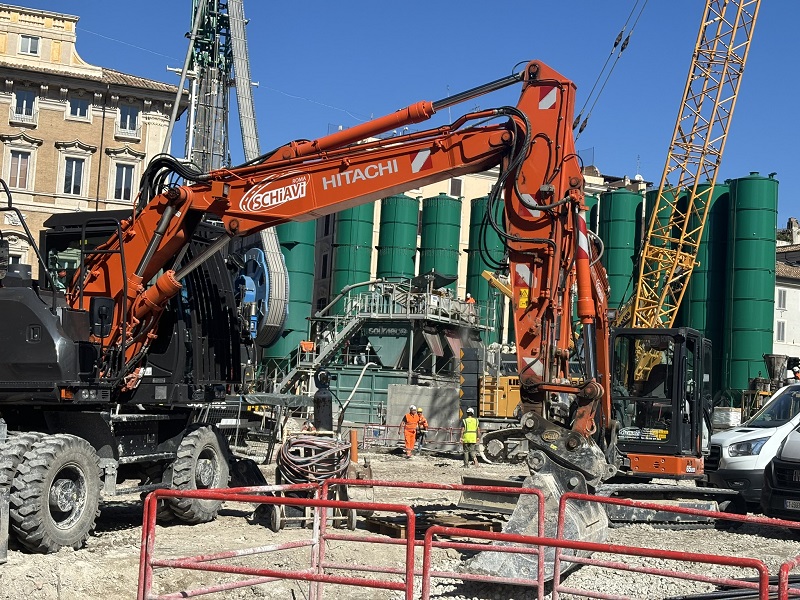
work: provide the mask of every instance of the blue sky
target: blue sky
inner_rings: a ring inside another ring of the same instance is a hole
[[[337,126],[349,127],[421,100],[436,100],[507,75],[520,60],[540,59],[574,81],[578,87],[578,107],[582,107],[611,53],[613,39],[644,0],[567,0],[555,2],[501,0],[489,3],[471,0],[398,3],[355,0],[286,2],[245,1],[252,74],[261,147],[264,152],[292,139],[321,137]],[[647,181],[660,181],[704,6],[703,0],[649,0],[634,28],[628,48],[619,59],[594,108],[586,130],[577,141],[577,148],[606,174],[631,177],[639,171]],[[727,141],[718,180],[776,172],[780,185],[778,227],[784,227],[789,216],[800,217],[800,206],[792,180],[800,143],[797,109],[800,90],[794,73],[798,55],[792,44],[800,17],[798,0],[764,0],[759,16],[752,46]],[[184,35],[191,27],[191,1],[179,0],[135,2],[28,0],[25,6],[80,16],[77,48],[81,57],[90,63],[177,84],[178,76],[166,71],[167,67],[181,68],[188,42]],[[431,127],[445,123],[478,106],[482,108],[515,103],[519,88],[509,88],[442,112],[429,122]],[[242,159],[238,142],[231,140],[234,163]],[[173,147],[182,154],[182,142]]]

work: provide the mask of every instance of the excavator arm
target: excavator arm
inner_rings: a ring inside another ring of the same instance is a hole
[[[614,423],[610,420],[606,276],[586,227],[581,167],[572,135],[575,84],[547,66],[535,60],[513,75],[436,102],[419,102],[385,117],[311,141],[294,141],[244,165],[207,173],[164,154],[153,158],[143,175],[137,207],[125,220],[97,214],[81,219],[77,250],[81,264],[66,292],[66,308],[54,290],[48,306],[35,288],[0,287],[0,306],[16,318],[7,320],[0,336],[25,351],[0,363],[0,402],[13,402],[117,404],[135,403],[136,391],[153,384],[149,402],[171,404],[164,385],[151,383],[167,336],[171,335],[172,299],[181,294],[201,293],[210,299],[216,290],[196,291],[189,282],[199,279],[195,270],[222,263],[213,255],[228,245],[229,240],[289,221],[305,221],[441,180],[498,167],[500,175],[487,204],[487,219],[506,245],[523,412],[517,437],[525,440],[530,474],[524,485],[541,489],[545,500],[545,535],[555,535],[558,501],[566,490],[587,492],[615,473]],[[389,131],[425,121],[444,108],[510,85],[522,87],[517,105],[474,111],[446,126],[385,138]],[[604,511],[596,505],[568,509],[563,532],[576,540],[603,541],[608,527]],[[524,554],[515,556],[488,551],[475,556],[472,571],[517,576],[539,568],[537,556]],[[537,496],[524,495],[507,524],[506,531],[537,534]],[[570,352],[575,352],[584,370],[580,385],[569,380]],[[115,231],[115,235],[97,247],[92,244],[91,231]],[[581,332],[574,331],[573,304],[576,308]],[[187,365],[190,353],[176,342],[175,353],[186,352]],[[202,220],[211,219],[223,227],[207,227]],[[503,219],[494,218],[502,202]],[[231,381],[224,373],[214,381]],[[210,232],[223,231],[215,240]],[[21,319],[33,325],[19,327]],[[195,400],[187,396],[177,404]]]
[[[88,309],[93,297],[112,298],[113,304],[110,332],[104,343],[106,350],[124,354],[122,374],[132,386],[165,305],[182,289],[181,280],[204,261],[204,255],[179,268],[179,257],[203,215],[210,215],[223,223],[226,234],[207,251],[215,252],[233,236],[242,236],[289,221],[305,221],[424,185],[501,165],[501,177],[492,194],[494,202],[505,202],[505,223],[493,224],[506,240],[509,254],[520,370],[527,407],[542,408],[552,394],[575,394],[583,399],[574,428],[585,438],[593,433],[598,403],[605,400],[601,374],[607,370],[602,349],[607,345],[604,298],[597,295],[602,286],[591,273],[582,192],[583,181],[571,131],[575,85],[547,66],[534,60],[518,73],[438,102],[420,102],[374,121],[312,141],[294,141],[250,164],[196,176],[193,185],[164,186],[164,169],[185,173],[170,157],[157,158],[143,178],[141,208],[121,225],[121,233],[88,257],[67,297],[73,308]],[[483,110],[465,115],[448,126],[382,139],[380,134],[429,119],[440,109],[513,84],[523,85],[517,106]],[[568,371],[572,294],[577,280],[579,314],[586,334],[584,344],[589,376],[580,390],[569,384]]]

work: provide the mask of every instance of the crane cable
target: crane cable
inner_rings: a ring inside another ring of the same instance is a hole
[[[627,35],[625,35],[625,30],[628,26],[640,0],[636,0],[626,21],[615,40],[610,53],[605,62],[583,106],[573,122],[573,130],[578,129],[575,138],[576,142],[587,125],[590,117],[594,108],[610,78],[611,75],[619,60],[629,43],[632,34],[647,4],[648,0],[644,1]],[[593,99],[593,95],[611,59],[619,46],[619,50],[599,89]],[[585,118],[583,118],[583,114],[590,100],[593,101]]]

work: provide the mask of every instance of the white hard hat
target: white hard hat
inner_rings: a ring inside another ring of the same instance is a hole
[[[417,407],[415,405],[411,405],[410,408],[410,410],[416,410]]]
[[[466,298],[471,298],[471,294],[470,293],[466,293]]]
[[[800,367],[795,366],[792,370],[794,371],[792,372],[800,372]]]
[[[474,413],[474,409],[470,407],[469,409],[468,407],[466,412],[470,414]]]

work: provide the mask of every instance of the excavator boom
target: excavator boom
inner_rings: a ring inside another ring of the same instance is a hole
[[[500,166],[500,175],[487,203],[490,216],[502,202],[504,218],[491,224],[506,244],[523,410],[522,429],[530,444],[528,485],[546,490],[547,514],[552,516],[563,490],[589,491],[615,472],[610,408],[606,277],[587,232],[580,160],[575,151],[572,129],[575,84],[548,66],[532,60],[520,72],[437,102],[422,101],[373,121],[311,141],[294,141],[239,167],[205,173],[164,154],[153,159],[143,175],[138,206],[128,218],[113,223],[116,234],[96,248],[80,241],[80,267],[66,292],[67,309],[60,312],[36,305],[36,314],[48,336],[37,347],[53,349],[50,360],[61,368],[59,356],[69,356],[69,368],[50,370],[76,375],[37,383],[35,389],[18,390],[0,380],[0,402],[25,396],[45,403],[97,396],[98,388],[113,404],[131,401],[142,379],[153,368],[148,361],[159,341],[161,318],[195,270],[206,264],[235,236],[245,236],[288,221],[305,221],[431,183]],[[386,138],[383,133],[430,119],[440,109],[510,85],[522,86],[517,104],[467,113],[450,125]],[[584,541],[605,539],[605,513],[596,507],[570,517],[566,533]],[[569,360],[574,342],[572,308],[575,299],[582,332],[582,364],[586,375],[579,385],[569,379]],[[35,371],[48,378],[40,353],[6,358],[0,373]],[[208,216],[221,225],[224,233],[189,252],[188,247]],[[511,531],[529,531],[537,505],[521,505],[508,524]],[[486,552],[475,559],[475,571],[496,572],[509,567]],[[25,348],[26,341],[10,322],[0,333],[0,338]],[[521,573],[537,563],[522,555],[522,563],[511,567]],[[11,291],[0,303],[22,309]],[[36,358],[36,365],[16,365],[19,359]],[[67,328],[56,322],[60,314],[72,324]],[[548,521],[549,533],[555,534],[556,522]]]

